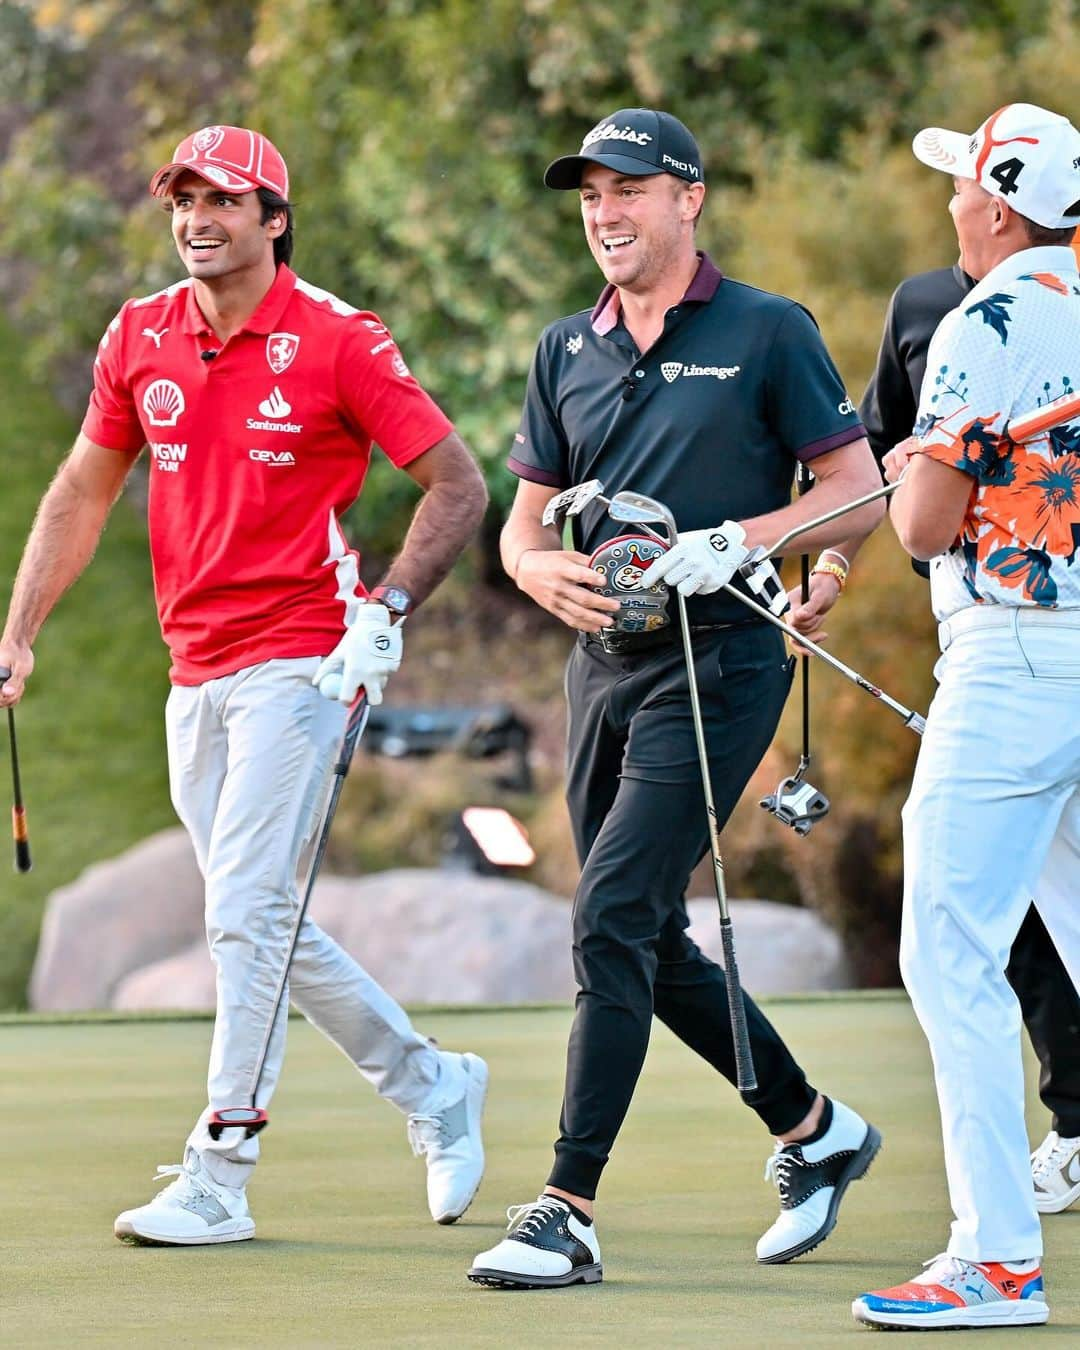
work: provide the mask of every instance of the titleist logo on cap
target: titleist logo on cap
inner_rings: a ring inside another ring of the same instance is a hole
[[[598,141],[622,141],[631,142],[638,145],[645,145],[652,141],[652,136],[647,133],[635,131],[630,127],[617,128],[613,123],[607,122],[596,127],[585,136],[582,143],[582,150]]]

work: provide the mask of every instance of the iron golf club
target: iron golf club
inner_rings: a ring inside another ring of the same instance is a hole
[[[267,1111],[258,1105],[258,1096],[268,1053],[288,979],[289,972],[302,926],[325,852],[334,816],[356,747],[368,720],[369,708],[366,692],[361,688],[349,711],[323,814],[320,831],[309,866],[303,895],[293,925],[290,941],[278,980],[273,1003],[261,1043],[252,1085],[250,1105],[217,1109],[208,1117],[207,1128],[212,1139],[218,1140],[226,1128],[242,1128],[249,1139],[268,1125]]]
[[[769,561],[770,552],[759,546],[739,571],[758,593],[769,597],[767,604],[762,604],[729,583],[721,588],[761,617],[781,630],[795,642],[824,661],[845,678],[898,714],[916,734],[922,734],[926,721],[921,715],[892,698],[853,669],[783,621],[776,612],[786,606],[785,594],[778,575]],[[563,518],[577,514],[590,502],[597,501],[608,506],[609,514],[625,523],[636,523],[662,542],[665,538],[646,521],[636,520],[630,515],[618,515],[611,507],[621,498],[645,501],[652,500],[631,492],[616,494],[615,498],[607,498],[597,480],[578,486],[589,489],[582,504],[575,509],[574,487],[549,500],[548,506],[564,497],[568,503],[561,507]],[[895,490],[897,485],[891,484],[806,523],[786,535],[774,546],[774,550],[798,535]],[[632,510],[625,502],[619,509]],[[554,515],[544,523],[554,524]]]
[[[11,765],[13,782],[12,826],[14,845],[14,866],[19,873],[28,873],[32,868],[32,862],[25,807],[23,800],[14,711],[13,706],[7,709]],[[0,685],[12,674],[9,669],[0,667]]]
[[[728,1002],[736,1067],[737,1088],[744,1100],[757,1091],[757,1082],[749,1038],[745,1007],[737,965],[733,931],[728,904],[723,862],[719,842],[719,829],[713,792],[685,597],[676,589],[676,594],[690,698],[692,719],[699,760],[709,831],[715,889],[719,912]],[[677,527],[670,511],[658,501],[633,492],[619,492],[611,499],[608,507],[609,515],[615,520],[628,523],[662,525],[672,545],[678,542]]]

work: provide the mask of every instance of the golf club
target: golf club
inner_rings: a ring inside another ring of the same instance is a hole
[[[757,1091],[757,1082],[749,1039],[745,1007],[737,965],[733,932],[727,898],[723,863],[719,842],[719,829],[714,799],[685,597],[676,589],[676,594],[690,697],[692,719],[699,760],[709,831],[716,895],[718,904],[729,1010],[732,1032],[738,1089],[744,1100]],[[678,534],[673,516],[665,506],[654,499],[632,492],[619,492],[609,501],[608,512],[613,519],[627,523],[662,525],[672,545],[678,542]]]
[[[759,805],[802,837],[807,835],[815,823],[828,813],[830,803],[825,795],[806,780],[811,758],[810,741],[810,655],[804,650],[800,654],[802,705],[802,750],[795,774],[781,780],[776,790],[759,801]],[[810,561],[807,552],[800,556],[801,596],[804,605],[809,600],[810,578]],[[812,476],[806,465],[800,463],[796,480],[797,490],[801,496],[810,489]]]
[[[729,583],[722,588],[761,617],[776,626],[801,647],[817,656],[844,677],[897,713],[912,730],[921,735],[926,721],[921,715],[892,698],[857,672],[784,622],[779,616],[786,606],[786,595],[779,577],[771,562],[769,552],[759,546],[739,570],[742,578],[768,601],[762,604]],[[593,501],[606,505],[613,518],[640,525],[649,533],[665,542],[664,537],[646,521],[613,512],[612,507],[620,498],[639,499],[639,493],[618,493],[614,499],[606,497],[598,480],[589,480],[550,499],[545,508],[544,523],[555,524],[556,511],[547,514],[553,503],[561,503],[557,509],[563,519],[576,515]],[[897,485],[891,484],[804,524],[784,537],[781,543],[894,490]],[[633,510],[624,503],[620,510]]]
[[[32,868],[32,863],[25,807],[23,800],[15,722],[14,707],[9,707],[7,711],[13,787],[12,825],[14,845],[14,866],[19,873],[28,873]],[[9,669],[0,667],[0,685],[12,674]]]
[[[208,1117],[207,1128],[212,1139],[218,1140],[226,1128],[243,1128],[248,1139],[268,1125],[267,1111],[258,1105],[258,1097],[267,1057],[299,936],[325,852],[334,816],[355,750],[368,719],[369,706],[365,690],[361,688],[349,711],[338,757],[334,767],[319,834],[309,866],[303,895],[293,925],[290,941],[280,973],[272,1006],[260,1048],[252,1084],[250,1105],[217,1109]]]

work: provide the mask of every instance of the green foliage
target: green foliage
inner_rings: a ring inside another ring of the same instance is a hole
[[[167,660],[156,629],[144,525],[132,504],[124,498],[117,505],[93,565],[60,605],[35,645],[36,672],[16,718],[35,870],[22,877],[12,872],[6,843],[0,857],[0,1008],[22,1006],[45,897],[94,861],[109,857],[173,820],[168,798],[163,747],[162,703],[167,690]],[[74,427],[21,364],[21,343],[6,326],[0,327],[0,403],[5,409],[0,504],[0,609],[6,609],[9,588],[36,504],[73,437]],[[6,717],[0,735],[0,800],[9,800]]]

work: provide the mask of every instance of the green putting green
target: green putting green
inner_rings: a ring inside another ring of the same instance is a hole
[[[760,1178],[771,1141],[731,1088],[658,1026],[634,1104],[604,1181],[598,1227],[607,1275],[599,1287],[507,1294],[472,1286],[464,1276],[473,1255],[500,1237],[506,1206],[533,1198],[545,1178],[560,1097],[568,1012],[550,1009],[420,1012],[416,1023],[444,1045],[483,1053],[493,1070],[486,1122],[488,1173],[470,1212],[453,1228],[437,1228],[426,1215],[422,1162],[409,1154],[403,1122],[305,1022],[291,1022],[289,1055],[250,1199],[259,1234],[253,1242],[206,1248],[132,1248],[111,1237],[114,1213],[151,1198],[155,1164],[179,1162],[186,1126],[199,1110],[210,1024],[205,1021],[111,1021],[64,1024],[13,1018],[0,1023],[0,1164],[3,1180],[0,1342],[6,1346],[494,1347],[528,1345],[827,1347],[873,1334],[850,1320],[853,1295],[908,1278],[946,1243],[948,1216],[928,1052],[906,1001],[899,996],[775,1001],[769,1011],[816,1083],[868,1114],[884,1132],[884,1148],[867,1178],[850,1189],[834,1236],[814,1254],[785,1267],[760,1267],[754,1260],[754,1241],[775,1216],[776,1194]],[[1037,1332],[1038,1345],[1076,1345],[1080,1327],[1080,1208],[1044,1222],[1051,1325]],[[1028,1116],[1036,1141],[1050,1125],[1034,1094]],[[1013,1345],[1001,1332],[968,1333],[963,1344]]]

